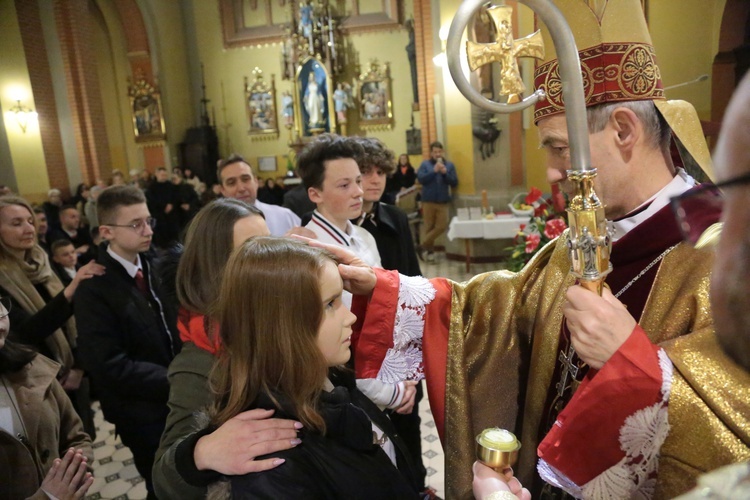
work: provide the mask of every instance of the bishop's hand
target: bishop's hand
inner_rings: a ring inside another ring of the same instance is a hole
[[[590,366],[596,369],[600,369],[629,337],[636,325],[636,321],[628,311],[625,305],[616,298],[606,286],[603,290],[601,296],[580,286],[571,286],[566,293],[566,302],[562,309],[571,335],[572,343],[579,357]]]

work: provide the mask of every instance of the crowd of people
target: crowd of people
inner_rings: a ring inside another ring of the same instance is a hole
[[[395,183],[420,181],[430,216],[421,254],[430,259],[457,176],[440,143],[431,144],[430,157],[416,170],[377,139],[323,134],[312,139],[298,155],[296,167],[312,210],[299,214],[279,204],[271,182],[262,187],[246,159],[234,154],[217,163],[217,198],[203,204],[200,183],[193,175],[158,169],[154,179],[113,176],[113,186],[81,187],[67,204],[55,189],[40,208],[9,192],[0,197],[0,492],[14,498],[82,498],[92,483],[92,393],[130,452],[152,498],[435,498],[425,482],[417,408],[423,378],[446,455],[448,497],[481,499],[578,498],[745,498],[750,492],[750,315],[750,232],[747,228],[750,182],[750,76],[743,78],[729,107],[715,155],[715,183],[698,181],[672,159],[669,148],[692,118],[684,114],[672,124],[657,94],[594,96],[587,109],[592,163],[600,170],[595,184],[611,223],[613,268],[600,295],[580,285],[571,274],[567,238],[554,239],[518,273],[496,270],[463,283],[423,277],[406,215],[382,199]],[[547,178],[571,195],[569,141],[564,109],[542,101],[535,114],[542,147],[547,151]],[[513,430],[523,443],[515,469],[495,470],[475,459],[475,436],[489,426]],[[714,174],[688,140],[681,145],[709,178]]]

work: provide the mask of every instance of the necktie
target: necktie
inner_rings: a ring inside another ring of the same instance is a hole
[[[148,284],[141,269],[138,269],[135,276],[135,284],[138,289],[144,296],[149,297],[149,289]]]

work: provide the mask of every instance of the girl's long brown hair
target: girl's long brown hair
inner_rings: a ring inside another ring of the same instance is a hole
[[[209,203],[199,211],[188,226],[185,239],[185,247],[178,266],[176,278],[176,287],[177,297],[181,305],[187,309],[196,313],[206,315],[211,305],[218,295],[226,262],[233,249],[233,231],[236,222],[250,216],[264,217],[260,210],[239,200],[222,198]]]
[[[214,424],[220,425],[248,408],[262,392],[278,403],[273,394],[288,398],[298,419],[309,429],[325,432],[325,423],[315,407],[327,374],[327,363],[316,342],[323,311],[319,280],[320,271],[327,262],[335,262],[329,253],[290,239],[265,237],[254,237],[233,252],[226,267],[214,315],[219,321],[223,348],[212,372],[212,388],[216,396],[212,413]]]

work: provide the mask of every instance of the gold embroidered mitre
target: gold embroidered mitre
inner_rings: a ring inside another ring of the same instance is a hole
[[[557,8],[562,12],[571,28],[579,52],[586,105],[591,106],[599,104],[640,100],[652,100],[669,125],[674,135],[709,178],[713,178],[713,166],[696,111],[691,104],[683,101],[666,101],[664,92],[651,38],[641,5],[641,0],[552,0]],[[539,62],[535,71],[535,87],[544,91],[547,98],[536,102],[534,118],[536,124],[543,118],[565,112],[557,56],[548,28],[542,24],[541,30],[545,48],[545,59]]]
[[[641,8],[640,0],[611,0],[591,6],[584,0],[553,0],[555,4],[564,15],[572,30],[579,52],[587,106],[609,102],[663,99],[664,93],[651,39]],[[535,122],[547,116],[563,112],[562,84],[559,73],[557,56],[548,29],[542,25],[542,34],[546,49],[545,60],[540,62],[535,72],[535,87],[545,91],[547,98],[537,103],[535,110]]]

